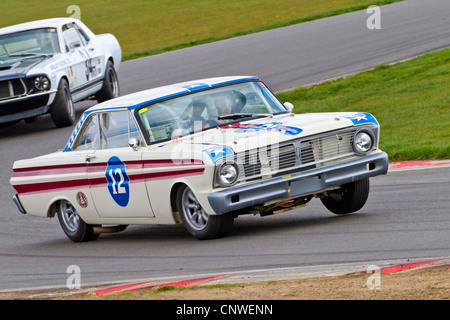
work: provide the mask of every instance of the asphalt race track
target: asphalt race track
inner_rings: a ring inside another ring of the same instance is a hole
[[[408,171],[394,171],[371,180],[371,193],[367,204],[360,212],[345,216],[337,216],[328,212],[318,200],[313,200],[304,208],[269,217],[245,216],[237,218],[232,234],[226,238],[208,241],[199,241],[189,236],[182,226],[131,226],[122,233],[103,235],[95,242],[73,243],[65,236],[56,219],[45,219],[20,214],[12,201],[14,190],[9,184],[14,160],[32,157],[56,151],[64,146],[72,128],[55,128],[48,116],[31,125],[22,123],[0,130],[0,291],[16,289],[56,286],[65,287],[68,276],[67,269],[72,264],[80,267],[82,284],[247,270],[392,259],[447,257],[450,252],[450,228],[448,191],[450,187],[450,167],[445,167]],[[381,30],[370,30],[365,26],[368,15],[365,10],[297,25],[126,62],[122,64],[119,74],[122,95],[144,89],[180,81],[225,75],[258,75],[276,92],[362,71],[377,65],[391,63],[450,46],[450,2],[446,0],[407,0],[381,7]],[[77,103],[77,115],[93,104],[93,102]]]

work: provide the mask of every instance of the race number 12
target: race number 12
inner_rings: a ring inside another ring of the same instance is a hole
[[[109,175],[113,183],[112,184],[113,194],[122,193],[126,193],[126,189],[121,185],[124,183],[124,179],[125,180],[121,170],[118,168],[116,169],[115,169],[114,173],[120,177],[120,181],[117,183],[117,181],[116,181],[113,173],[113,169],[110,169],[109,171]],[[116,189],[116,184],[117,186],[117,188]]]
[[[109,159],[105,174],[108,184],[107,186],[110,194],[113,199],[118,205],[123,207],[127,206],[129,201],[130,195],[130,191],[129,186],[130,180],[126,172],[125,164],[116,156],[114,156]]]

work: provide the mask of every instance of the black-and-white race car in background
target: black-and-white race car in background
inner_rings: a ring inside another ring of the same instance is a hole
[[[0,127],[23,119],[27,122],[32,122],[42,115],[49,112],[55,125],[59,127],[72,125],[75,120],[75,115],[73,103],[89,98],[95,98],[99,103],[119,96],[119,85],[117,73],[122,57],[122,53],[118,40],[111,34],[96,35],[80,21],[72,18],[56,18],[25,23],[0,29]]]

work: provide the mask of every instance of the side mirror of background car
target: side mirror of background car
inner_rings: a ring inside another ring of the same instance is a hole
[[[128,141],[129,146],[134,149],[132,150],[138,150],[136,149],[140,146],[140,142],[139,139],[138,139],[134,137],[133,137],[128,140]]]
[[[292,112],[294,108],[293,104],[289,102],[286,102],[283,104],[284,106],[287,110],[287,111]]]

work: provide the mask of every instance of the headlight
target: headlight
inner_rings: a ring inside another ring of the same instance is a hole
[[[373,134],[372,134],[368,131],[359,131],[355,133],[353,141],[353,148],[356,153],[360,154],[364,154],[372,150],[372,148],[374,144],[374,139]]]
[[[34,87],[38,90],[41,91],[49,90],[51,86],[51,83],[49,79],[45,76],[41,75],[42,76],[38,76],[34,77],[33,82]]]
[[[232,186],[237,181],[238,177],[238,169],[236,165],[236,164],[223,163],[220,167],[217,173],[217,181],[220,186],[227,187]]]

